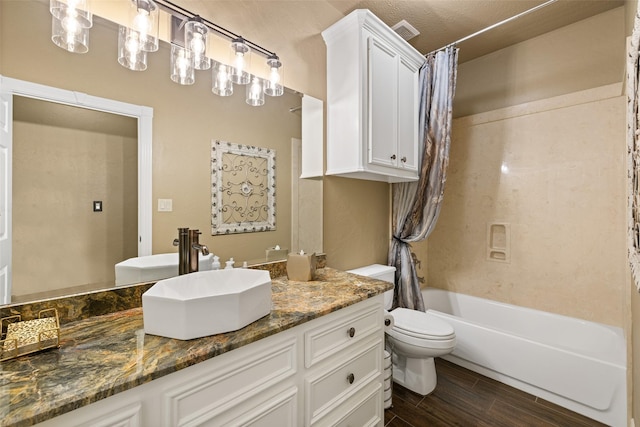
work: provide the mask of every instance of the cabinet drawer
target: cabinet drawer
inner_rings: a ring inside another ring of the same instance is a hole
[[[360,391],[342,403],[334,410],[329,414],[313,424],[313,427],[322,427],[326,426],[337,427],[363,427],[382,426],[383,422],[382,395],[382,387],[379,382],[372,382]]]
[[[368,306],[346,315],[341,316],[332,321],[325,323],[321,326],[310,330],[305,333],[305,367],[309,368],[328,357],[360,341],[366,337],[376,332],[380,332],[382,338],[383,313],[379,305],[377,304],[373,306]]]
[[[237,354],[228,353],[227,363],[223,369],[200,376],[165,393],[163,405],[164,409],[163,426],[182,426],[201,425],[242,402],[273,387],[296,373],[297,346],[295,337],[284,340],[266,340],[254,348],[252,352],[244,351],[242,347]]]
[[[380,384],[383,346],[382,339],[374,339],[359,345],[351,351],[352,356],[331,369],[323,371],[306,379],[305,384],[305,392],[307,425],[312,424],[346,399],[366,385],[377,378]]]
[[[263,396],[257,396],[249,401],[240,403],[226,413],[216,417],[204,423],[197,425],[200,427],[215,427],[219,426],[232,427],[297,427],[297,415],[298,393],[297,387],[292,387],[287,390],[275,393],[275,396],[263,402],[259,399]]]

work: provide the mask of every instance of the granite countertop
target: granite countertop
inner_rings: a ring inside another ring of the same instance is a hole
[[[30,426],[192,365],[380,294],[393,286],[389,283],[327,268],[317,270],[315,281],[306,282],[288,281],[285,276],[272,279],[272,309],[270,314],[238,331],[187,341],[182,341],[144,334],[142,308],[136,308],[69,323],[61,326],[61,348],[0,363],[0,426]]]

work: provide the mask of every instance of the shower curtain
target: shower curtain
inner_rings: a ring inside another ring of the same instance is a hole
[[[640,44],[640,2],[637,8],[631,40],[627,57],[627,83],[626,87],[627,99],[627,154],[628,176],[628,254],[636,289],[640,292],[640,132],[639,89],[640,72],[639,68]]]
[[[410,243],[426,239],[434,228],[440,210],[448,165],[452,116],[452,106],[456,82],[458,49],[454,45],[434,53],[428,54],[419,76],[420,100],[419,116],[420,166],[420,176],[417,182],[392,184],[392,223],[393,235],[388,258],[389,264],[396,267],[395,288],[393,308],[402,307],[424,311],[424,305]]]

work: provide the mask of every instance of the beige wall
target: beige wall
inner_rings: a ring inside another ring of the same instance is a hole
[[[13,259],[12,294],[18,296],[81,285],[111,283],[115,280],[113,264],[137,255],[137,138],[22,122],[14,122],[13,167]],[[103,202],[103,212],[93,212],[93,200]]]
[[[626,257],[625,184],[625,100],[620,95],[620,84],[604,87],[459,119],[454,122],[449,174],[445,197],[438,225],[429,240],[428,282],[430,286],[622,327],[625,323]],[[492,242],[487,226],[493,223],[508,223],[510,228],[509,263],[490,259],[488,249]]]
[[[291,205],[291,137],[300,137],[301,130],[300,115],[290,113],[289,108],[301,105],[300,96],[290,93],[275,98],[268,97],[264,106],[257,108],[246,105],[241,87],[234,96],[225,98],[210,94],[210,72],[198,72],[195,85],[186,87],[173,83],[169,78],[169,52],[166,44],[149,56],[149,69],[143,72],[135,72],[124,69],[116,61],[117,41],[112,24],[96,18],[90,36],[90,51],[83,55],[71,54],[53,45],[50,40],[51,20],[47,2],[2,0],[1,4],[0,42],[1,74],[12,77],[154,108],[153,137],[153,253],[174,252],[172,244],[179,227],[199,228],[202,232],[201,241],[224,260],[233,256],[239,263],[246,259],[264,258],[265,249],[276,244],[288,245],[290,241]],[[211,206],[210,147],[212,139],[276,149],[276,202],[277,206],[276,231],[211,237]],[[157,198],[173,199],[173,212],[157,212]]]
[[[618,82],[624,77],[623,59],[625,54],[624,35],[624,7],[620,7],[484,56],[460,65],[458,75],[456,98],[454,104],[454,116],[459,117],[497,109]]]
[[[374,263],[386,264],[389,241],[389,226],[390,222],[389,207],[389,184],[378,182],[326,176],[324,180],[324,245],[327,256],[327,264],[332,267],[346,270]]]

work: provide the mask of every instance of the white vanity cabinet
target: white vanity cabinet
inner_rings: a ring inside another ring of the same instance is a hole
[[[418,111],[419,101],[418,72],[425,60],[423,56],[368,10],[362,9],[353,12],[324,31],[322,35],[327,46],[327,167],[326,174],[390,182],[414,181],[418,179],[419,153],[418,128]]]
[[[372,298],[223,354],[39,424],[44,427],[72,426],[111,427],[238,426],[268,427],[331,426],[383,426],[382,362],[384,337],[383,326],[382,294]]]

